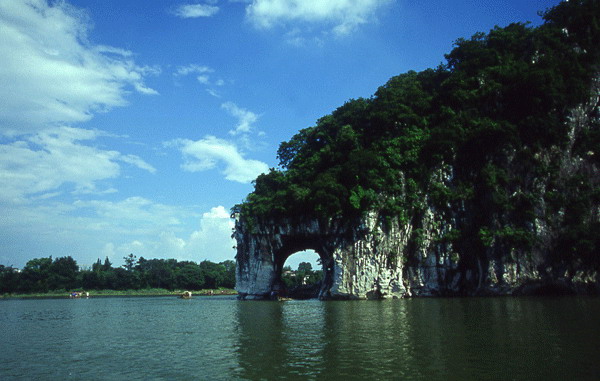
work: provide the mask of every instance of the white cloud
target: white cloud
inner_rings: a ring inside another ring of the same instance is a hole
[[[19,248],[10,259],[11,263],[21,268],[33,253],[38,257],[50,255],[57,252],[74,256],[80,265],[90,266],[96,259],[108,256],[114,264],[121,265],[123,257],[130,253],[147,258],[171,258],[198,261],[206,259],[216,262],[233,259],[235,242],[231,237],[233,223],[225,207],[217,206],[201,213],[182,207],[157,203],[143,197],[130,197],[125,199],[113,201],[101,200],[80,200],[73,203],[13,204],[4,205],[0,222],[0,237],[6,250]]]
[[[156,69],[136,65],[130,52],[117,48],[91,45],[87,40],[87,33],[90,23],[85,14],[64,2],[53,2],[50,6],[46,0],[30,0],[26,1],[0,1],[0,55],[2,62],[0,69],[0,133],[11,135],[34,132],[57,124],[87,121],[92,118],[93,113],[106,111],[113,107],[126,105],[125,95],[130,87],[143,94],[158,94],[144,84],[144,77],[157,73]]]
[[[177,7],[173,12],[177,17],[185,18],[189,18],[210,17],[214,15],[219,11],[219,7],[211,5],[205,4],[185,4]]]
[[[243,108],[238,107],[235,103],[231,102],[226,102],[221,105],[221,107],[234,117],[238,119],[238,123],[234,130],[228,131],[232,135],[237,135],[243,133],[249,133],[252,129],[254,124],[258,119],[258,115],[250,111]]]
[[[247,18],[257,27],[268,29],[277,26],[286,26],[294,29],[297,24],[319,24],[327,26],[334,34],[341,36],[349,34],[359,26],[367,23],[373,20],[377,10],[392,0],[332,0],[328,1],[318,0],[254,0],[246,9]]]
[[[197,80],[202,84],[209,85],[210,83],[209,76],[205,75],[201,75],[197,77]]]
[[[235,251],[233,248],[236,242],[232,237],[232,230],[234,227],[234,223],[226,209],[222,206],[213,207],[209,212],[204,213],[200,222],[200,229],[192,233],[189,240],[188,248],[189,254],[197,253],[203,258],[216,262],[221,262],[228,259],[234,260]]]
[[[183,169],[190,172],[196,172],[209,170],[220,166],[224,175],[227,180],[243,183],[248,183],[255,179],[259,174],[268,172],[268,164],[257,160],[247,159],[239,151],[236,145],[226,140],[217,138],[213,136],[206,136],[205,138],[195,141],[184,139],[180,139],[165,143],[165,145],[178,148],[182,152],[184,159]]]
[[[234,260],[235,252],[235,240],[231,237],[234,224],[224,206],[217,206],[206,212],[201,217],[198,230],[193,231],[189,236],[183,238],[178,236],[173,230],[164,229],[153,239],[149,237],[142,239],[136,239],[119,245],[115,251],[113,243],[109,247],[114,257],[119,259],[131,253],[148,258],[174,258],[178,260],[187,260],[196,261],[209,260],[217,263],[227,260]]]
[[[105,258],[112,258],[114,259],[116,257],[115,252],[115,248],[113,243],[109,243],[105,244],[101,252],[100,258],[104,259]]]
[[[178,67],[176,73],[175,71],[174,75],[179,76],[185,76],[191,74],[199,74],[210,73],[214,72],[214,70],[208,66],[204,66],[195,64],[190,64],[190,65]]]
[[[19,140],[6,144],[0,144],[0,201],[11,202],[25,202],[30,196],[38,194],[38,198],[49,198],[64,184],[73,184],[75,191],[81,193],[98,192],[95,184],[99,181],[117,177],[121,171],[120,161],[154,173],[155,169],[136,155],[123,155],[117,151],[105,150],[81,144],[82,141],[90,141],[106,134],[101,131],[64,127],[46,130]],[[110,189],[105,192],[114,192]]]
[[[91,219],[88,228],[92,230],[97,228],[108,229],[107,224],[110,225],[113,231],[118,231],[126,229],[133,226],[135,231],[142,235],[148,233],[148,229],[154,232],[154,227],[179,226],[182,222],[178,216],[182,216],[186,214],[181,208],[171,206],[157,203],[142,197],[134,196],[120,201],[92,200],[88,201],[78,200],[72,204],[78,211],[91,210],[97,218]],[[99,221],[103,224],[98,225]]]
[[[196,74],[196,79],[199,83],[208,87],[206,90],[209,94],[217,98],[221,97],[213,87],[214,86],[220,87],[224,85],[225,81],[221,79],[214,81],[211,78],[210,74],[214,73],[214,69],[207,66],[200,65],[194,64],[190,64],[190,65],[178,67],[176,71],[172,74],[176,77],[182,77],[193,74]]]
[[[152,166],[139,157],[138,156],[129,154],[130,155],[119,155],[118,160],[131,165],[135,166],[139,168],[147,171],[151,173],[156,173],[156,169]]]
[[[218,92],[213,89],[209,89],[211,88],[207,89],[206,88],[207,93],[208,93],[212,96],[216,98],[221,98],[221,96]]]

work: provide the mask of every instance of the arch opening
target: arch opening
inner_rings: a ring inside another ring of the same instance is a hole
[[[326,266],[330,262],[324,252],[323,248],[317,248],[312,245],[288,245],[276,255],[274,291],[278,297],[297,299],[305,299],[320,298],[323,293],[324,287],[328,279],[331,278],[331,266]]]
[[[290,254],[283,265],[280,277],[285,291],[285,296],[295,299],[307,299],[318,298],[323,284],[324,274],[321,257],[313,250],[304,250],[306,251],[297,252]]]
[[[311,249],[306,249],[308,250],[299,251],[291,253],[287,258],[284,263],[284,267],[290,267],[295,270],[300,264],[306,262],[310,263],[313,269],[321,269],[322,265],[322,261],[320,255],[316,251]]]

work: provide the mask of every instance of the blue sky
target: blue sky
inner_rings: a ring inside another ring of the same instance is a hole
[[[277,165],[277,146],[351,98],[369,97],[392,76],[411,70],[421,70],[441,64],[457,38],[516,22],[541,23],[537,12],[557,4],[559,0],[431,0],[219,0],[169,1],[125,0],[0,0],[0,264],[22,267],[30,258],[72,256],[83,267],[107,256],[118,266],[129,252],[139,257],[218,262],[234,258],[229,209],[252,191],[251,181],[259,174]],[[298,256],[292,266],[306,257]]]

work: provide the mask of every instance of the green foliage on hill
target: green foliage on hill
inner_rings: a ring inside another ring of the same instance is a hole
[[[575,247],[579,256],[591,255],[600,248],[597,236],[600,227],[589,211],[598,207],[600,199],[598,184],[583,173],[565,174],[564,156],[579,157],[597,168],[600,157],[600,131],[597,114],[586,128],[580,126],[573,137],[568,124],[573,109],[589,101],[593,82],[600,72],[600,2],[596,0],[570,0],[543,13],[544,24],[538,27],[517,23],[457,40],[444,65],[419,72],[411,71],[392,78],[368,99],[353,99],[280,145],[278,152],[279,167],[256,178],[254,190],[243,203],[233,208],[247,219],[296,218],[300,216],[321,219],[342,218],[350,220],[372,210],[381,210],[386,217],[406,223],[423,211],[426,203],[435,207],[438,212],[458,215],[470,212],[474,215],[462,217],[465,222],[447,238],[462,246],[462,250],[481,249],[501,239],[508,247],[526,249],[534,244],[533,229],[536,207],[541,199],[547,210],[565,216],[559,220],[561,235],[556,244],[565,248]],[[541,178],[547,185],[542,190],[538,185]],[[475,243],[465,237],[478,237]],[[547,224],[554,223],[549,215]]]

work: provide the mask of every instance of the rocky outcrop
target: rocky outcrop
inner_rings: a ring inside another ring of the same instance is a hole
[[[502,167],[511,180],[502,190],[513,207],[490,213],[482,218],[479,211],[491,196],[486,194],[477,195],[468,200],[452,200],[442,205],[426,190],[419,197],[419,206],[412,208],[404,219],[386,217],[386,210],[373,210],[364,217],[352,220],[333,219],[321,220],[304,216],[291,216],[277,220],[258,221],[251,216],[236,215],[234,236],[237,241],[237,290],[241,298],[250,299],[268,298],[282,290],[281,272],[287,258],[295,252],[312,249],[320,255],[323,266],[324,278],[319,293],[321,299],[356,299],[431,296],[499,295],[551,293],[600,293],[599,253],[591,253],[591,259],[570,255],[569,237],[572,226],[567,208],[570,200],[584,199],[577,216],[577,224],[600,227],[600,206],[597,199],[600,186],[600,172],[596,156],[599,152],[590,151],[576,153],[575,147],[582,132],[598,128],[600,83],[597,79],[589,102],[575,109],[567,122],[569,141],[563,146],[539,151],[525,160],[520,152],[503,152],[501,156],[493,158],[497,167]],[[457,169],[451,165],[443,165],[431,176],[430,188],[452,190],[456,185]],[[533,172],[528,164],[534,161],[534,168],[553,167],[548,173]],[[519,216],[520,207],[525,201],[529,212],[526,218]],[[557,195],[568,201],[561,203],[552,202]],[[595,196],[585,199],[583,191]]]
[[[323,265],[324,279],[319,294],[320,299],[351,299],[394,298],[429,296],[530,294],[545,292],[597,292],[600,288],[598,272],[578,270],[570,274],[567,268],[557,272],[546,256],[511,252],[499,254],[502,248],[491,244],[482,257],[464,262],[455,246],[441,239],[453,225],[444,225],[434,210],[428,209],[417,222],[401,225],[397,221],[383,228],[378,214],[373,212],[354,227],[338,222],[323,223],[315,220],[301,223],[290,221],[269,221],[263,224],[250,226],[238,216],[234,235],[237,241],[237,291],[242,299],[265,299],[282,290],[281,271],[287,258],[299,250],[313,249],[320,255]],[[415,243],[415,229],[420,231],[419,242]],[[548,234],[546,230],[541,229],[540,234]]]

